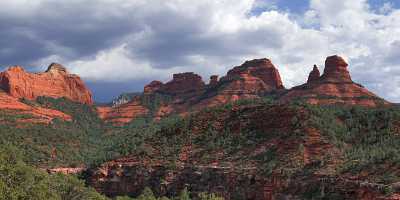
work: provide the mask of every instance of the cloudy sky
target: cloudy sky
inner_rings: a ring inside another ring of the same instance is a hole
[[[202,75],[207,82],[210,74],[223,75],[229,69],[249,59],[267,57],[279,68],[286,87],[290,87],[304,82],[314,63],[322,67],[326,56],[337,54],[344,56],[349,62],[353,79],[391,101],[400,102],[400,0],[394,0],[62,0],[5,0],[0,2],[0,65],[2,70],[11,65],[22,65],[30,71],[42,71],[52,62],[62,63],[72,72],[81,76],[92,90],[97,101],[107,101],[122,92],[131,91],[141,91],[144,85],[154,79],[168,81],[175,72],[192,71]]]

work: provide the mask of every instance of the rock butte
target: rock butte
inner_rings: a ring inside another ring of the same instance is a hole
[[[352,81],[350,74],[347,68],[348,64],[340,57],[335,55],[327,58],[325,62],[325,69],[323,75],[319,77],[318,76],[319,71],[315,65],[309,76],[309,80],[305,84],[298,86],[292,88],[284,95],[279,99],[283,102],[288,102],[297,99],[302,99],[311,104],[325,105],[328,104],[336,104],[355,105],[368,106],[389,105],[390,103],[372,93],[365,88],[363,86]]]
[[[0,87],[11,96],[18,98],[23,98],[33,100],[40,96],[44,96],[56,98],[65,97],[73,101],[88,104],[93,104],[92,96],[90,91],[86,87],[82,80],[78,76],[68,73],[65,67],[59,64],[52,63],[44,73],[29,73],[19,66],[14,66],[5,71],[0,73]]]
[[[352,81],[350,74],[347,68],[348,66],[344,59],[336,55],[326,58],[324,74],[321,77],[318,67],[315,65],[308,78],[307,83],[288,90],[284,87],[278,70],[269,59],[264,58],[247,61],[241,65],[229,70],[227,74],[218,80],[218,76],[211,76],[209,84],[205,84],[200,76],[191,72],[183,73],[174,75],[172,80],[164,84],[159,81],[154,81],[144,87],[144,96],[150,96],[156,94],[168,95],[173,99],[169,102],[163,104],[154,112],[156,120],[172,113],[186,115],[189,111],[197,111],[204,108],[223,104],[241,99],[259,98],[264,95],[273,93],[279,95],[279,101],[286,103],[296,99],[302,99],[311,104],[337,104],[369,106],[388,105],[389,103],[369,91],[362,86]],[[127,105],[133,105],[140,106],[137,100],[117,108],[103,108],[99,109],[100,116],[107,121],[110,121],[108,116],[112,114],[114,122],[124,122],[129,120],[125,117],[118,119],[118,112],[123,116],[138,116],[134,114],[135,109]],[[143,108],[140,108],[140,114],[143,114]]]
[[[159,81],[153,81],[144,87],[144,96],[151,98],[155,95],[159,94],[168,96],[172,99],[167,103],[164,102],[154,113],[157,120],[169,114],[174,113],[185,115],[190,111],[197,111],[207,107],[218,105],[241,99],[252,98],[257,98],[261,95],[271,92],[282,90],[284,89],[279,72],[269,59],[254,59],[256,60],[246,61],[243,65],[235,67],[227,73],[227,75],[218,80],[218,76],[215,75],[210,77],[210,81],[207,86],[200,76],[191,72],[182,73],[173,75],[173,79],[165,84]],[[128,119],[124,117],[121,118],[117,117],[119,112],[123,116],[127,116],[127,112],[131,116],[135,116],[133,107],[125,106],[113,108],[107,108],[103,107],[98,109],[101,118],[109,122],[122,123]],[[127,104],[133,104],[137,106],[140,103],[136,100]]]
[[[326,59],[324,72],[321,76],[318,67],[314,66],[305,84],[294,87],[288,90],[284,87],[278,70],[268,58],[256,59],[245,62],[241,65],[229,70],[227,74],[219,79],[216,75],[211,76],[207,85],[200,76],[192,72],[174,74],[171,81],[165,83],[154,81],[144,87],[143,95],[133,98],[130,102],[113,107],[109,106],[97,106],[98,115],[104,120],[116,124],[125,124],[141,115],[152,114],[156,120],[171,114],[185,115],[191,112],[195,112],[205,108],[223,104],[241,99],[259,98],[265,95],[274,94],[283,104],[298,99],[302,99],[309,103],[322,105],[331,104],[339,104],[369,106],[387,105],[391,104],[372,93],[359,84],[353,82],[344,59],[336,55]],[[21,98],[34,100],[37,96],[45,96],[57,98],[64,97],[77,102],[88,104],[93,104],[91,92],[86,87],[83,82],[78,76],[70,74],[63,65],[52,63],[44,73],[28,73],[22,67],[14,66],[5,71],[0,73],[0,88],[16,101]],[[157,106],[147,106],[145,102],[158,102]],[[161,96],[169,99],[156,99]],[[65,119],[69,117],[60,116]]]

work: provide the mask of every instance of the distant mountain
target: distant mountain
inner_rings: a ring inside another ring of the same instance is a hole
[[[135,96],[136,97],[142,95],[142,93],[136,92],[132,93],[123,93],[121,94],[117,97],[112,100],[111,106],[114,107],[121,106],[119,105],[125,104],[133,100]]]

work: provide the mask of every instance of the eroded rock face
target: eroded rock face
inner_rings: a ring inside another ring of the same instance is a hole
[[[230,86],[231,89],[242,90],[245,92],[253,93],[256,92],[269,92],[280,89],[284,89],[284,88],[279,72],[272,63],[269,59],[264,58],[262,59],[257,59],[251,60],[246,62],[240,66],[235,67],[231,70],[229,70],[226,76],[221,79],[221,81],[233,83]]]
[[[347,68],[349,66],[348,65],[345,60],[342,57],[335,55],[326,58],[325,65],[324,73],[321,77],[323,81],[329,81],[343,83],[347,82],[352,83],[352,80],[349,72]]]
[[[285,103],[298,99],[306,100],[308,103],[321,105],[332,104],[371,106],[385,105],[389,103],[369,91],[359,84],[353,82],[347,68],[348,65],[343,58],[335,55],[327,58],[324,72],[322,76],[317,66],[310,72],[307,83],[293,88],[287,91],[284,87],[278,70],[269,59],[264,58],[247,61],[241,65],[229,70],[227,74],[218,81],[218,76],[211,76],[209,84],[205,85],[200,76],[191,72],[183,73],[174,75],[172,80],[165,84],[158,81],[153,81],[145,87],[143,96],[150,100],[149,102],[158,102],[161,104],[151,113],[155,114],[154,118],[157,119],[173,114],[178,114],[184,116],[192,112],[196,112],[206,108],[216,106],[243,99],[252,99],[259,98],[265,95],[273,94],[279,98],[279,100]],[[171,99],[167,102],[151,98],[155,97],[158,98],[163,95],[167,95]],[[112,111],[116,117],[118,112]]]
[[[194,110],[200,110],[205,108],[224,104],[243,99],[251,99],[258,98],[262,95],[274,92],[280,92],[284,89],[279,72],[271,62],[269,59],[264,58],[262,59],[258,59],[247,61],[241,65],[234,68],[228,71],[227,75],[221,78],[216,86],[217,87],[211,87],[202,95],[201,99],[190,107]]]
[[[326,59],[324,74],[317,79],[317,73],[315,67],[310,74],[309,81],[305,84],[290,89],[288,93],[281,97],[281,102],[289,102],[299,98],[311,104],[323,105],[332,104],[357,105],[364,106],[370,106],[387,105],[390,103],[380,98],[359,84],[353,82],[347,67],[348,65],[343,58],[336,56],[331,56]]]
[[[144,167],[139,164],[128,164],[125,162],[114,161],[103,165],[101,169],[89,171],[90,178],[88,181],[89,185],[93,187],[98,191],[111,197],[126,195],[137,196],[142,192],[145,187],[150,187],[157,196],[176,196],[188,185],[190,185],[191,193],[195,196],[202,192],[207,191],[211,192],[223,197],[228,200],[233,198],[239,194],[247,199],[266,200],[272,200],[268,194],[264,194],[264,185],[266,181],[256,173],[254,169],[249,169],[243,174],[232,169],[208,167],[185,167],[174,170],[170,170],[162,166],[148,166]]]
[[[0,87],[10,95],[17,98],[23,98],[33,100],[40,96],[44,96],[56,98],[65,97],[73,101],[88,104],[92,104],[93,102],[91,92],[86,87],[82,80],[78,76],[68,73],[65,67],[59,64],[52,63],[44,73],[29,73],[19,66],[14,66],[5,71],[0,73]]]

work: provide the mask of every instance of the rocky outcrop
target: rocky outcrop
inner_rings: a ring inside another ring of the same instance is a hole
[[[242,99],[253,99],[269,93],[273,93],[283,91],[284,87],[278,70],[271,62],[269,59],[264,58],[262,59],[256,59],[247,61],[241,65],[229,70],[227,74],[219,80],[217,85],[208,89],[195,104],[191,106],[192,110],[200,110],[205,108],[224,104]]]
[[[90,170],[88,174],[89,176],[88,184],[93,187],[98,191],[111,197],[126,195],[133,196],[137,196],[142,192],[145,187],[151,187],[157,196],[176,196],[186,187],[190,186],[190,191],[192,195],[196,196],[200,193],[206,191],[223,197],[228,200],[233,199],[239,194],[247,199],[264,200],[272,200],[269,195],[263,193],[265,181],[261,176],[257,174],[254,168],[244,169],[236,169],[228,167],[203,166],[195,167],[180,167],[174,171],[160,165],[152,166],[144,166],[137,162],[127,161],[114,161],[104,164],[101,168]]]
[[[65,67],[59,64],[52,63],[44,73],[29,73],[19,66],[14,66],[5,71],[0,73],[0,87],[10,95],[17,98],[23,98],[33,100],[40,96],[44,96],[56,98],[65,97],[73,101],[88,104],[92,104],[93,102],[91,92],[86,87],[82,80],[78,76],[68,73]]]
[[[348,65],[343,58],[336,56],[331,56],[326,59],[324,72],[322,76],[317,79],[317,69],[314,68],[310,75],[309,81],[305,84],[290,89],[285,95],[280,98],[281,101],[286,103],[297,99],[304,100],[309,103],[321,105],[332,104],[357,105],[364,106],[370,106],[387,105],[390,103],[380,98],[359,84],[353,82],[347,67]]]
[[[285,103],[300,99],[312,104],[340,104],[351,105],[374,106],[390,104],[369,91],[359,84],[353,82],[347,68],[348,65],[343,58],[336,56],[331,56],[326,59],[324,72],[322,76],[316,64],[310,73],[306,83],[288,90],[284,87],[278,70],[269,59],[264,58],[247,61],[241,65],[229,70],[227,74],[218,80],[218,76],[214,75],[210,77],[210,81],[208,85],[205,84],[200,76],[191,72],[178,74],[174,74],[172,80],[164,84],[159,81],[154,81],[145,86],[143,97],[150,102],[157,102],[160,104],[151,108],[146,105],[148,109],[157,109],[151,112],[156,120],[171,114],[187,115],[191,112],[196,112],[208,107],[216,106],[243,99],[255,99],[263,96],[272,94],[278,98],[281,102]],[[169,101],[159,101],[162,96],[168,96]],[[111,111],[116,118],[118,112]],[[124,121],[129,119],[124,117]]]
[[[143,95],[127,103],[117,106],[113,108],[109,107],[99,107],[98,111],[100,118],[115,125],[120,125],[127,123],[140,116],[151,113],[155,119],[159,119],[173,113],[181,114],[189,110],[190,103],[204,92],[206,85],[202,80],[202,77],[192,72],[185,72],[187,73],[174,74],[172,80],[164,84],[159,81],[153,81],[144,87]],[[168,97],[169,101],[167,103],[163,97]],[[139,101],[141,97],[143,101]]]
[[[319,80],[320,78],[320,72],[317,66],[315,65],[314,65],[313,69],[310,73],[308,78],[307,83],[313,83]]]
[[[235,67],[228,71],[227,75],[220,80],[223,84],[225,91],[230,93],[234,92],[242,94],[244,93],[251,94],[256,94],[268,92],[271,92],[275,90],[284,89],[284,88],[279,72],[272,63],[269,59],[264,58],[262,59],[257,59],[251,60],[246,62],[240,66]]]
[[[347,68],[349,66],[348,65],[345,60],[342,57],[335,55],[326,58],[325,65],[324,74],[322,75],[321,80],[325,82],[346,83],[353,83],[349,72]]]

